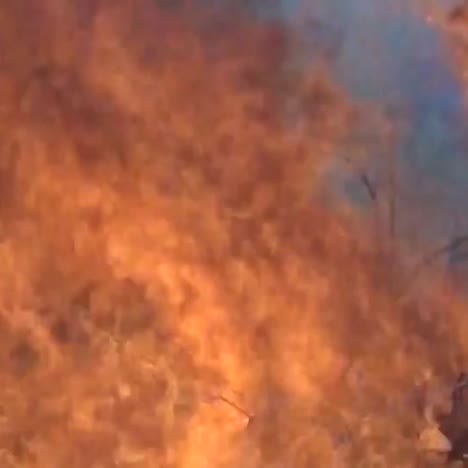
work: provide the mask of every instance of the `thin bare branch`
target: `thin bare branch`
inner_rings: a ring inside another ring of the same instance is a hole
[[[413,276],[419,274],[420,271],[438,259],[443,255],[457,249],[463,245],[463,244],[468,243],[468,234],[464,234],[456,237],[447,243],[434,250],[429,252],[425,255],[422,258],[416,265],[413,270]]]
[[[235,410],[242,415],[246,417],[248,421],[247,424],[248,425],[250,424],[254,417],[254,415],[250,413],[239,405],[226,397],[222,395],[215,395],[210,399],[214,400],[218,400],[226,404]]]
[[[344,159],[346,163],[350,166],[364,187],[370,199],[375,203],[377,202],[377,191],[375,186],[370,179],[370,178],[365,170],[356,168],[349,157],[345,156]]]
[[[464,234],[453,238],[452,240],[433,250],[424,255],[420,261],[414,266],[409,276],[410,281],[407,284],[405,289],[399,298],[398,302],[405,300],[408,296],[408,294],[422,272],[433,263],[438,260],[441,256],[459,248],[463,245],[468,243],[468,234]]]

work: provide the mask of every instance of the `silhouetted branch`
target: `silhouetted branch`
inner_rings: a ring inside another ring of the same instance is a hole
[[[361,172],[363,173],[358,174],[360,179],[367,191],[370,198],[373,202],[377,202],[377,193],[376,189],[372,183],[371,182],[368,176],[365,172]]]
[[[443,255],[449,252],[462,246],[463,244],[468,243],[468,234],[456,237],[449,242],[423,256],[423,258],[416,265],[413,270],[413,276],[417,275],[420,271],[435,261]]]
[[[221,395],[216,398],[223,402],[227,404],[236,410],[243,415],[248,418],[249,422],[253,417],[253,415],[248,413],[247,411],[234,402],[233,402],[227,398]]]
[[[416,281],[418,277],[425,268],[429,266],[443,255],[448,253],[452,250],[456,249],[468,242],[468,234],[464,234],[456,237],[447,243],[425,254],[419,262],[415,265],[410,274],[410,281],[400,297],[399,297],[398,301],[404,300],[406,297],[412,286]]]
[[[364,169],[356,169],[353,165],[352,161],[349,157],[345,156],[344,159],[347,164],[350,165],[367,192],[370,199],[375,203],[377,202],[377,191],[375,185],[371,181],[367,173]]]
[[[255,415],[250,413],[239,405],[226,397],[222,395],[216,395],[211,398],[213,400],[218,400],[226,404],[232,408],[240,414],[247,418],[247,426],[249,426],[254,418]]]

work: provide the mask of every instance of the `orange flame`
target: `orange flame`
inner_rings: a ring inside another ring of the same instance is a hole
[[[1,83],[1,196],[0,295],[1,312],[0,465],[9,467],[159,467],[163,468],[359,466],[415,466],[417,434],[423,423],[418,385],[425,379],[444,382],[466,358],[464,304],[446,285],[427,280],[430,291],[402,300],[398,291],[403,277],[388,267],[363,219],[345,207],[323,203],[324,173],[334,164],[333,153],[354,126],[354,108],[322,70],[295,67],[294,36],[279,24],[264,24],[238,10],[201,12],[192,6],[174,8],[147,1],[14,1],[0,5]]]

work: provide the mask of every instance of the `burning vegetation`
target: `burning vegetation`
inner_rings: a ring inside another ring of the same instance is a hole
[[[329,196],[330,172],[351,170],[369,194],[374,209],[392,212],[362,168],[365,160],[347,161],[336,156],[358,126],[366,124],[366,112],[351,102],[327,74],[325,64],[304,65],[297,35],[276,20],[261,20],[244,8],[204,7],[146,0],[11,0],[0,4],[0,191],[0,467],[34,468],[200,468],[413,467],[425,463],[416,440],[433,415],[449,410],[445,394],[468,359],[466,303],[442,277],[426,274],[422,286],[408,290],[414,272],[398,255],[391,229],[375,229],[374,217]]]

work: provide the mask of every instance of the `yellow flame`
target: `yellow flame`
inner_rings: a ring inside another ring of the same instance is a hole
[[[430,282],[431,292],[403,302],[396,291],[397,277],[382,257],[364,221],[345,207],[329,207],[322,200],[324,173],[333,163],[332,152],[353,127],[352,106],[321,70],[286,68],[286,61],[295,56],[287,30],[257,22],[238,11],[226,16],[193,8],[173,10],[145,1],[17,1],[0,5],[0,46],[5,55],[0,75],[1,136],[0,175],[0,300],[1,310],[0,465],[24,467],[99,467],[108,466],[152,468],[363,466],[414,466],[418,436],[424,418],[418,407],[417,386],[429,371],[444,383],[466,358],[464,304],[446,285]]]

